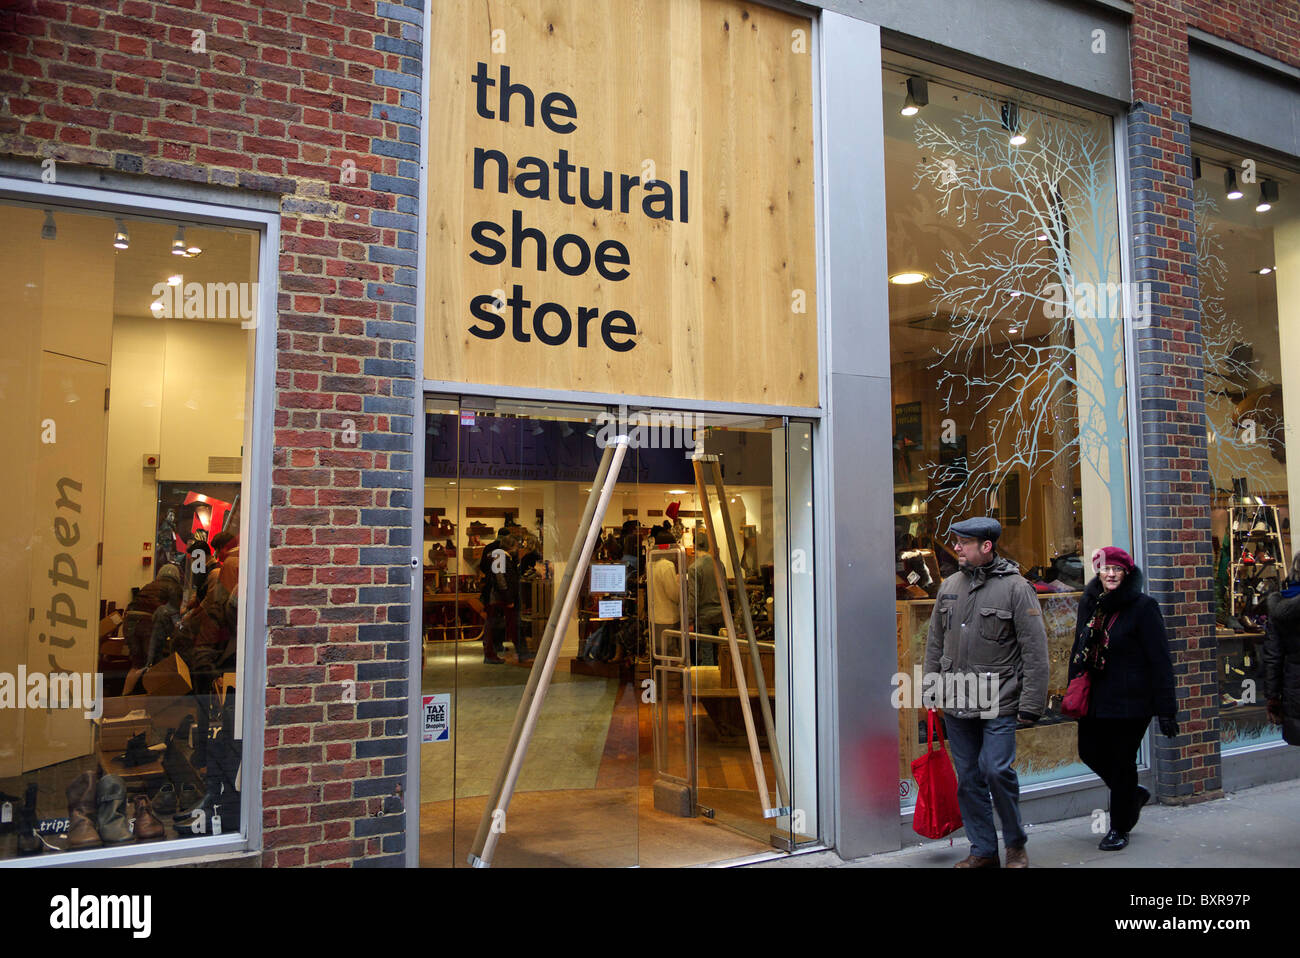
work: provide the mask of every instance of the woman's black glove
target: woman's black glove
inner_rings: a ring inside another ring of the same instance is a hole
[[[1179,726],[1174,716],[1161,716],[1158,720],[1159,728],[1162,735],[1171,738],[1177,737],[1179,733]]]

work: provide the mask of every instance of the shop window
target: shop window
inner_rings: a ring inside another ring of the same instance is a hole
[[[923,665],[925,638],[938,584],[958,568],[948,528],[962,517],[988,515],[1001,521],[1000,554],[1016,562],[1039,594],[1050,645],[1049,709],[1036,727],[1018,732],[1018,769],[1022,786],[1088,774],[1075,752],[1075,728],[1060,712],[1080,593],[1092,575],[1088,557],[1095,548],[1112,544],[1130,548],[1123,329],[1126,293],[1121,284],[1117,194],[1110,118],[894,54],[883,72],[893,419],[896,575],[899,669],[910,684]],[[909,762],[924,748],[925,709],[902,707],[900,711],[900,796],[904,807],[915,801]]]
[[[1212,531],[1214,551],[1217,664],[1223,749],[1237,749],[1280,740],[1280,727],[1268,723],[1262,658],[1268,593],[1288,587],[1294,545],[1291,534],[1289,488],[1295,488],[1296,456],[1288,457],[1287,406],[1300,394],[1294,386],[1296,363],[1289,361],[1300,352],[1297,272],[1300,268],[1300,220],[1294,208],[1295,178],[1243,155],[1197,148],[1199,173],[1194,194],[1205,376],[1208,451],[1213,484]]]
[[[241,540],[247,525],[244,450],[249,448],[248,372],[256,324],[258,235],[250,231],[69,208],[0,203],[0,336],[0,427],[6,435],[0,473],[5,506],[0,517],[0,755],[0,857],[55,861],[84,851],[146,846],[159,850],[241,830],[240,787]]]

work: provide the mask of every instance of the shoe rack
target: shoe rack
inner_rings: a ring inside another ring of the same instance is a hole
[[[1249,496],[1239,499],[1234,496],[1229,499],[1229,519],[1227,537],[1230,558],[1229,571],[1229,602],[1231,614],[1236,617],[1256,614],[1254,610],[1262,606],[1263,595],[1259,590],[1262,585],[1266,591],[1279,588],[1286,575],[1285,553],[1280,531],[1281,527],[1276,507],[1264,504],[1263,500]]]

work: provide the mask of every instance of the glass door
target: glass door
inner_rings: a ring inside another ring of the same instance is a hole
[[[563,599],[562,580],[606,442],[622,432],[630,441],[575,601],[509,806],[486,825],[498,828],[492,859],[495,866],[678,866],[732,859],[789,847],[816,834],[815,805],[812,690],[811,427],[774,420],[703,418],[688,414],[428,396],[426,410],[423,722],[420,863],[440,867],[465,867],[496,783],[511,752],[512,732],[552,611]],[[709,458],[699,464],[719,538],[718,560],[726,585],[719,590],[691,455],[716,456],[727,510],[724,518]],[[732,615],[735,650],[720,612],[723,591]],[[797,690],[809,697],[805,720],[790,707]],[[754,759],[757,753],[768,798],[761,801]],[[734,553],[722,529],[733,529]]]

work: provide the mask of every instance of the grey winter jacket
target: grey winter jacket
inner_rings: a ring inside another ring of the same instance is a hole
[[[1040,602],[1032,586],[1019,573],[1017,564],[996,554],[991,564],[974,571],[961,570],[944,580],[937,594],[926,643],[925,672],[960,677],[997,675],[998,717],[1021,713],[1038,718],[1046,710],[1049,675],[1048,649]],[[949,713],[958,718],[979,717],[981,709],[954,707],[951,698],[945,704]]]

